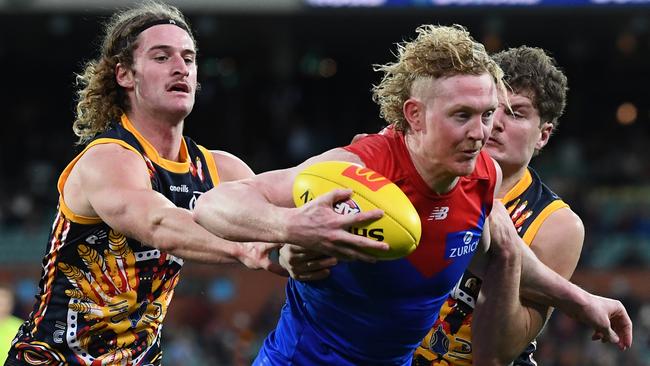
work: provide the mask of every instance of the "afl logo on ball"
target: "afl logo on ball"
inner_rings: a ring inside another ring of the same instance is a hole
[[[354,214],[361,212],[361,210],[355,201],[351,199],[346,200],[348,201],[343,201],[337,202],[334,206],[334,211],[339,214],[343,215]]]

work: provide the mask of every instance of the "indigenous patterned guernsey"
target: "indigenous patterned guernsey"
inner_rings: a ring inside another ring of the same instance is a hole
[[[413,362],[414,366],[472,366],[471,325],[472,315],[482,280],[467,271],[454,289],[442,308],[438,319],[429,333],[418,348]],[[568,206],[541,181],[537,173],[529,167],[524,176],[506,195],[502,200],[509,212],[519,234],[527,245],[531,244],[539,228],[549,215],[557,210]],[[532,342],[512,365],[519,366],[532,366],[536,365],[532,355],[536,348],[536,343]]]
[[[76,215],[65,205],[62,194],[64,184],[75,163],[92,146],[109,143],[118,144],[140,155],[148,167],[152,189],[161,193],[179,207],[192,209],[198,196],[218,183],[218,173],[211,153],[185,136],[181,143],[181,163],[162,159],[153,147],[135,129],[126,116],[122,116],[121,122],[96,138],[64,170],[58,182],[59,206],[43,262],[43,270],[37,302],[29,318],[21,327],[9,354],[9,359],[29,365],[159,365],[161,361],[160,338],[161,325],[178,280],[183,260],[172,255],[147,246],[112,229],[98,217],[87,217]]]
[[[254,365],[410,365],[413,351],[435,321],[440,307],[465,270],[478,246],[486,216],[491,209],[496,177],[495,167],[491,159],[484,152],[478,156],[475,171],[467,177],[462,177],[451,191],[443,195],[436,195],[420,177],[411,161],[401,133],[387,130],[384,135],[371,135],[345,148],[361,157],[368,168],[375,170],[398,185],[410,199],[419,213],[423,227],[421,240],[417,249],[406,258],[370,264],[359,262],[342,262],[332,269],[330,276],[326,280],[304,283],[289,279],[286,290],[287,300],[276,329],[267,337]]]

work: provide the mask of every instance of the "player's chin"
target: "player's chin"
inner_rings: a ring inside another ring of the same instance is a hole
[[[194,105],[194,101],[192,99],[191,103],[190,101],[187,101],[176,103],[169,104],[167,109],[168,113],[179,116],[179,117],[183,118],[190,114],[192,110]]]
[[[469,175],[474,171],[476,164],[476,158],[471,158],[473,159],[469,159],[458,162],[455,164],[454,171],[455,175],[460,176],[465,176]]]
[[[490,156],[494,157],[502,153],[500,146],[489,142],[485,145],[484,150],[487,151]]]

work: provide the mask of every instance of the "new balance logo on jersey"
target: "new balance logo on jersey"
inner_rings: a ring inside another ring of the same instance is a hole
[[[429,221],[438,220],[443,220],[447,218],[449,210],[449,207],[443,206],[441,207],[435,207],[432,211],[427,220]]]

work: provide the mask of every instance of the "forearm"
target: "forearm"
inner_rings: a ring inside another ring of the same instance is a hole
[[[522,277],[523,254],[527,247],[515,230],[507,212],[502,205],[496,204],[489,218],[489,229],[484,232],[485,242],[490,244],[488,253],[479,253],[473,264],[482,271],[477,273],[483,281],[472,321],[473,358],[476,365],[505,365],[515,359],[532,339],[537,335],[545,320],[545,316],[539,314],[534,308],[524,305],[520,296]]]
[[[474,313],[472,321],[472,339],[473,357],[475,365],[507,365],[519,356],[530,343],[536,338],[546,322],[548,311],[548,307],[533,303],[519,297],[519,280],[520,270],[507,264],[503,265],[508,270],[500,271],[495,271],[495,266],[501,265],[493,260],[486,269],[484,280]]]
[[[529,315],[521,303],[519,295],[522,258],[520,249],[515,246],[505,246],[499,245],[499,251],[493,250],[487,254],[488,260],[484,270],[481,291],[472,319],[472,348],[474,365],[504,365],[510,363],[524,348],[528,342],[524,336],[528,333],[530,322]]]
[[[226,239],[237,241],[258,241],[280,243],[286,242],[287,236],[286,223],[291,221],[286,219],[290,212],[288,208],[279,207],[272,204],[260,193],[245,183],[224,183],[205,193],[198,200],[193,213],[195,221],[210,232]]]
[[[170,207],[158,210],[148,219],[147,226],[142,232],[143,236],[142,241],[161,250],[184,259],[206,263],[216,264],[225,263],[234,263],[241,260],[242,256],[245,254],[241,243],[232,242],[213,235],[195,222],[190,211],[180,208]]]
[[[555,307],[573,317],[577,317],[580,309],[584,307],[589,300],[589,293],[577,286],[573,284],[549,268],[537,258],[530,248],[524,246],[522,252],[521,296],[534,302],[551,307]]]

